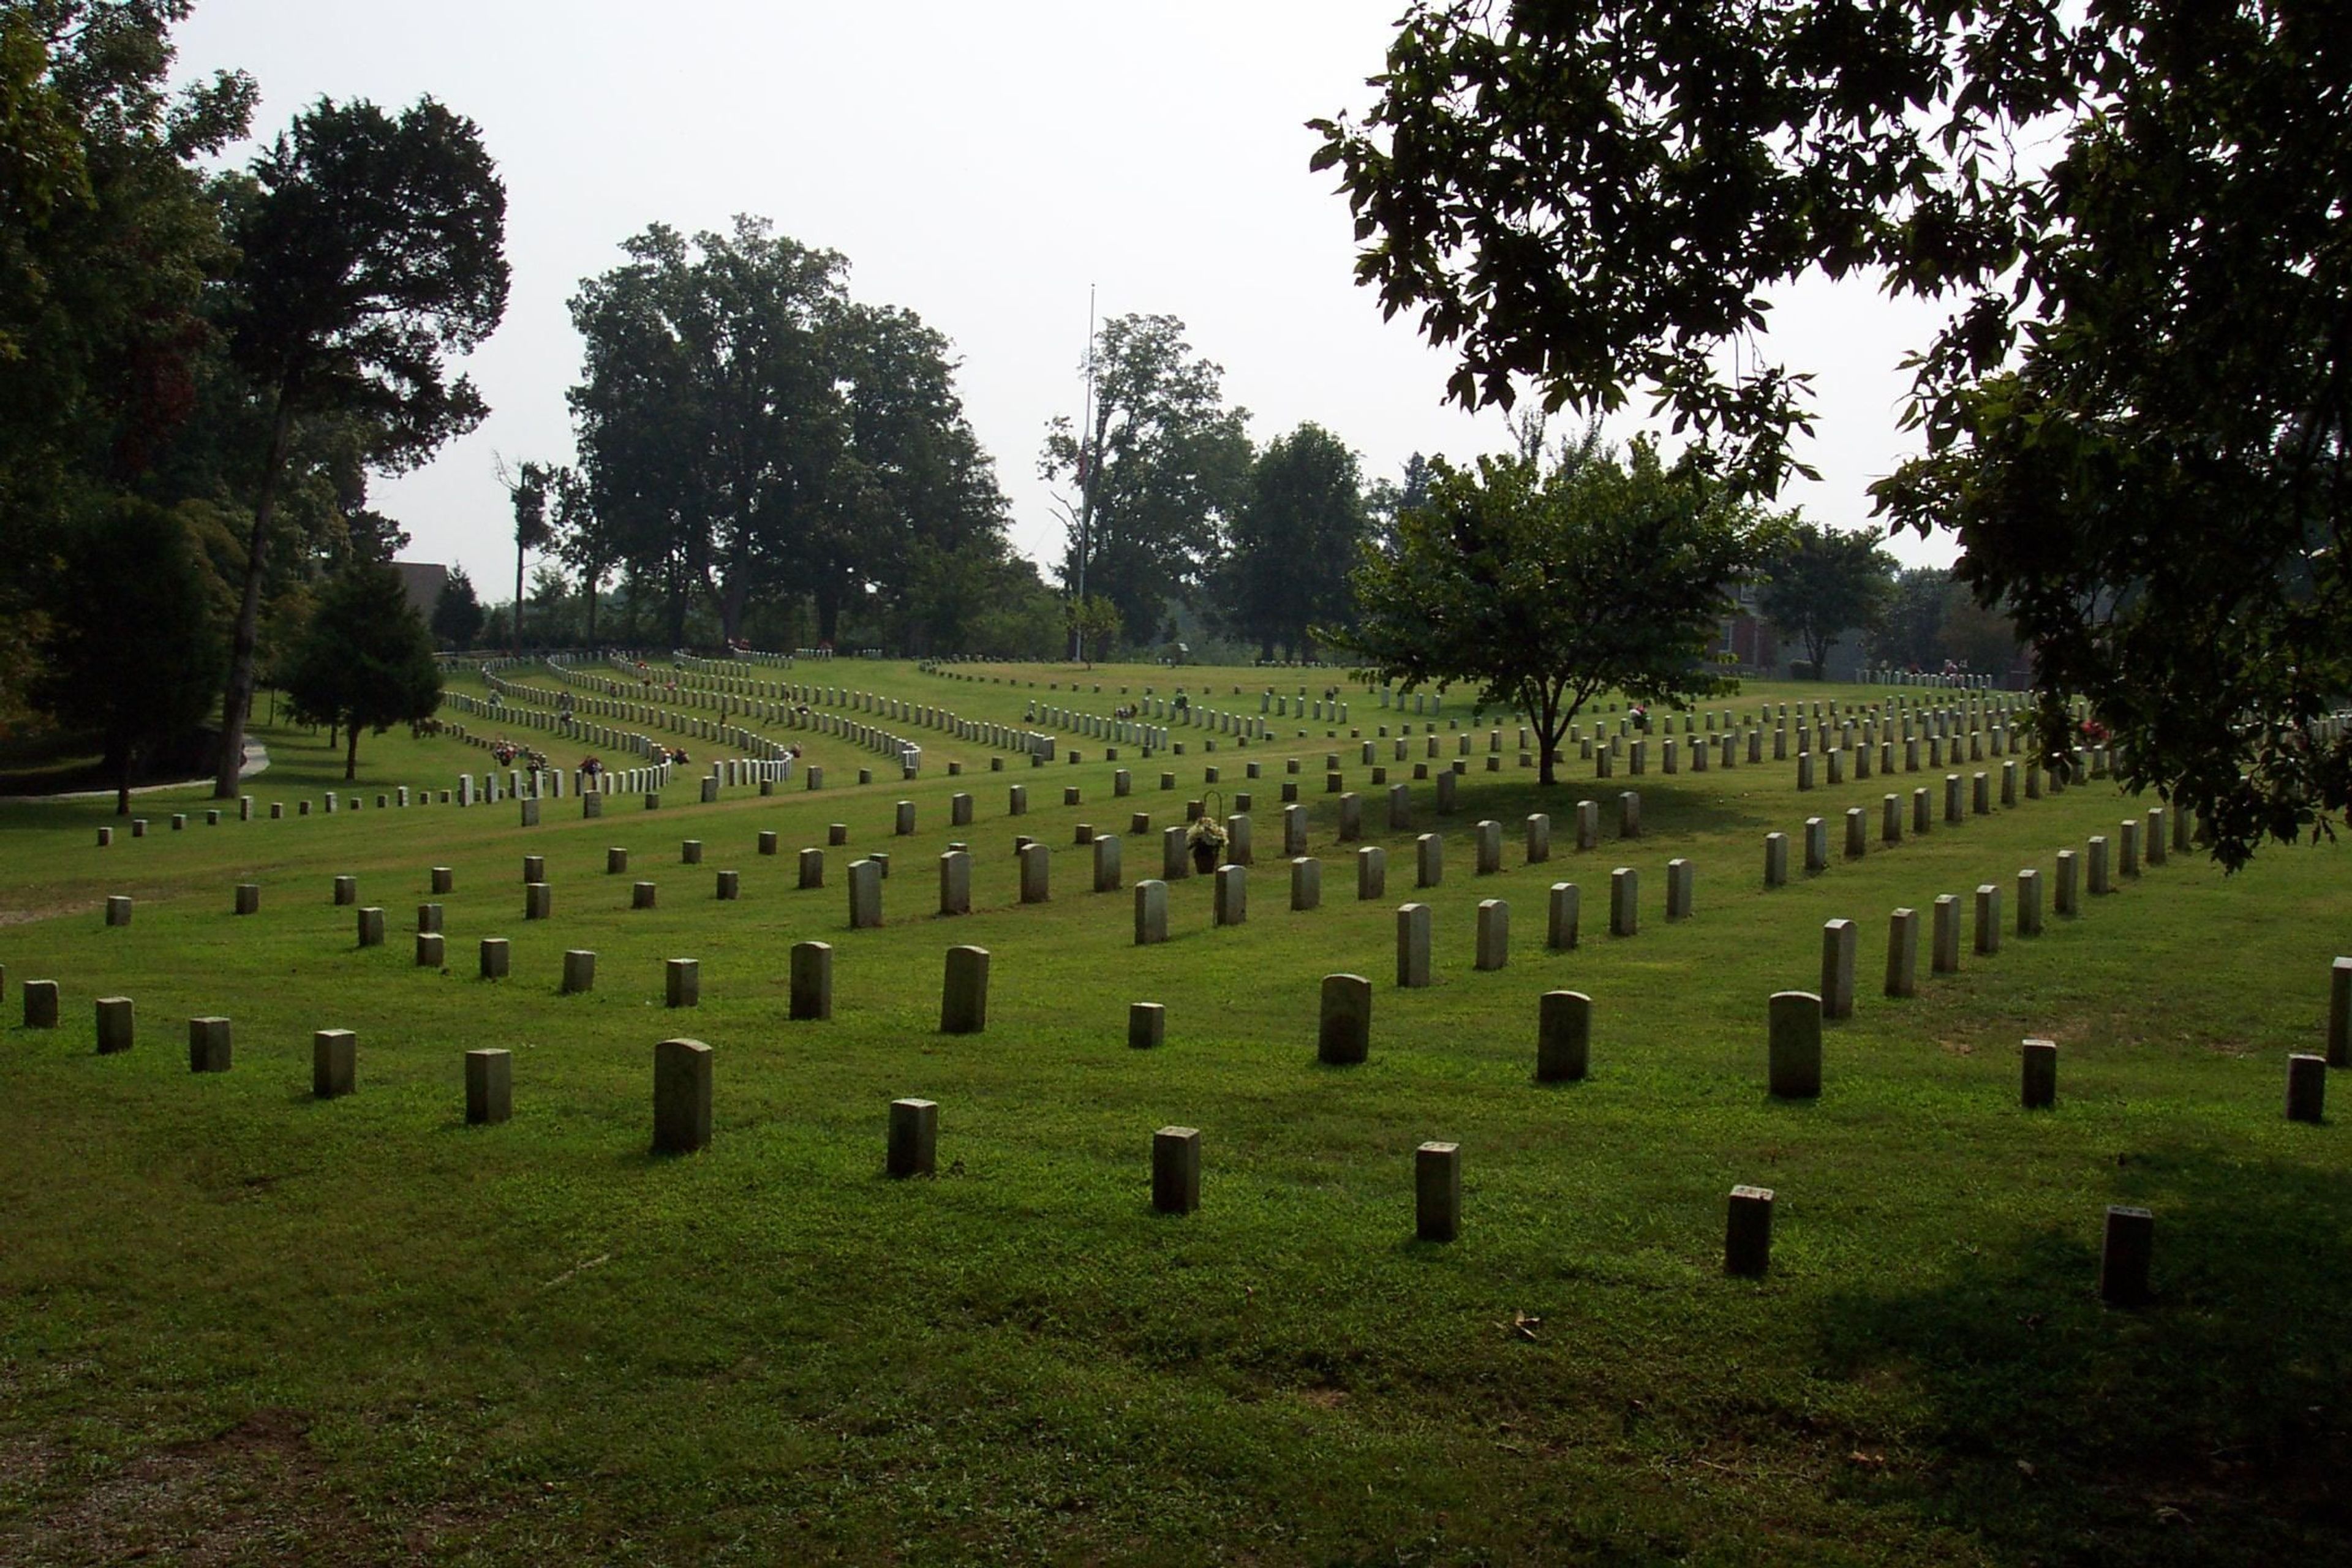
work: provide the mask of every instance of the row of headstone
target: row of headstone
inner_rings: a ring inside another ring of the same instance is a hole
[[[1013,731],[1002,725],[964,720],[942,708],[877,694],[849,691],[832,687],[780,685],[772,689],[782,700],[816,701],[823,705],[845,705],[885,718],[947,731],[961,739],[1053,761],[1055,735]],[[1057,708],[1050,710],[1050,721],[1076,733],[1120,744],[1136,744],[1150,752],[1169,745],[1167,728]],[[766,714],[772,722],[794,722],[788,710],[777,704],[747,703],[747,710]],[[680,658],[689,669],[709,669],[709,661]],[[1040,721],[1036,704],[1032,704],[1030,722]]]
[[[487,705],[462,693],[447,694],[461,710],[492,714],[506,722],[648,755],[656,742],[647,735],[615,735],[581,719],[583,712],[593,717],[625,717],[688,738],[733,746],[759,761],[782,761],[789,754],[787,746],[740,725],[676,712],[656,705],[593,696],[582,698],[508,680],[485,671],[482,676],[495,698]],[[782,721],[773,707],[712,698],[696,690],[673,689],[669,695],[690,704],[715,707],[724,715],[739,712],[774,723]],[[509,708],[501,700],[509,697],[535,707]]]
[[[1822,1022],[1852,1016],[1853,988],[1853,926],[1842,919],[1824,926],[1822,991],[1776,993],[1769,999],[1767,1025],[1767,1089],[1775,1098],[1817,1099],[1822,1091]],[[1590,1072],[1592,999],[1579,992],[1553,991],[1538,1005],[1535,1076],[1539,1082],[1582,1079]],[[2332,970],[2327,1052],[2297,1053],[2289,1058],[2285,1113],[2289,1121],[2323,1121],[2326,1068],[2344,1056],[2352,959],[2338,959]],[[1369,1056],[1371,1010],[1370,984],[1359,975],[1333,974],[1323,981],[1318,1031],[1319,1059],[1331,1066],[1361,1063]],[[966,944],[948,950],[941,989],[940,1032],[978,1034],[986,1028],[990,953]],[[832,1008],[831,947],[805,941],[792,950],[792,1017],[829,1019]],[[1411,988],[1428,984],[1430,921],[1427,907],[1410,903],[1398,910],[1398,985]],[[2026,1109],[2049,1109],[2056,1103],[2057,1047],[2046,1039],[2028,1039],[2022,1047],[2020,1095]],[[100,1055],[129,1050],[136,1038],[133,1004],[120,996],[95,1000],[95,1034]],[[231,1027],[224,1017],[192,1019],[189,1037],[193,1071],[229,1070]],[[26,1027],[54,1028],[59,1022],[59,985],[46,978],[22,984]],[[351,1045],[349,1032],[328,1031],[319,1035],[320,1079],[351,1091]],[[672,1009],[699,1005],[698,961],[673,958],[665,963],[665,1002]],[[596,956],[593,951],[571,950],[563,955],[562,991],[568,995],[593,991]],[[1495,969],[1488,943],[1507,940],[1507,908],[1490,924],[1497,900],[1481,904],[1477,968]],[[1159,1045],[1164,1037],[1164,1009],[1139,1003],[1150,1011],[1130,1016],[1129,1044]],[[479,968],[485,979],[509,975],[508,942],[493,937],[483,941]],[[439,946],[437,906],[421,907],[419,939]],[[1916,955],[1916,918],[1911,910],[1897,910],[1897,938]],[[1937,952],[1957,942],[1956,925],[1938,921]],[[1979,889],[1979,951],[1985,951],[1985,893]],[[374,916],[380,937],[381,910],[362,910],[362,922]],[[1139,923],[1146,918],[1146,900],[1139,888]],[[1998,929],[1997,902],[1989,919]]]

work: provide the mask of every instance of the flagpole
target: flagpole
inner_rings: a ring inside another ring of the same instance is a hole
[[[1096,287],[1090,282],[1086,362],[1086,386],[1079,459],[1081,491],[1076,579],[1076,599],[1074,607],[1074,643],[1079,663],[1084,661],[1086,579],[1096,461],[1093,411],[1096,384]]]

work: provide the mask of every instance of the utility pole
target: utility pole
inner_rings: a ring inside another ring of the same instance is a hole
[[[1086,362],[1086,386],[1079,460],[1081,497],[1072,646],[1074,662],[1084,662],[1086,582],[1096,463],[1098,458],[1094,429],[1094,405],[1096,384],[1096,289],[1090,284]]]

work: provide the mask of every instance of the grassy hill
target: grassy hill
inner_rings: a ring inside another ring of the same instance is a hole
[[[1878,803],[1981,763],[1796,791],[1794,761],[1601,781],[1573,754],[1549,792],[1478,731],[1452,816],[1414,783],[1412,831],[1394,831],[1349,732],[1432,723],[1347,686],[1349,723],[1282,722],[1274,740],[1150,757],[1063,733],[1084,761],[1042,767],[928,731],[919,781],[835,738],[790,730],[829,787],[613,798],[595,822],[567,798],[526,829],[512,805],[374,809],[378,792],[450,784],[486,755],[448,737],[370,737],[352,786],[320,737],[273,730],[257,821],[205,826],[200,792],[141,797],[148,835],[95,847],[107,802],[0,805],[0,1559],[501,1562],[2252,1563],[2352,1556],[2347,1105],[2316,1127],[2282,1117],[2287,1055],[2323,1048],[2330,966],[2352,910],[2338,847],[2268,851],[2235,879],[2182,853],[1949,973],[1891,1000],[1879,988],[1890,911],[2014,881],[2152,805],[2097,781],[1882,846]],[[1035,700],[1105,714],[1150,687],[1255,713],[1263,672],[1137,668],[1066,668],[846,663],[751,677],[819,680],[1018,726]],[[1131,944],[1132,883],[1159,870],[1157,835],[1207,789],[1254,797],[1247,923],[1214,927],[1207,878],[1173,883],[1167,944]],[[1764,1092],[1767,997],[1817,985],[1823,921],[1859,924],[1858,1008],[1827,1030],[1822,1098],[1777,1101]],[[715,1048],[714,1141],[686,1158],[649,1153],[653,1047],[676,1036]],[[2117,1311],[2094,1293],[2108,1205],[2155,1212],[2155,1304]],[[1538,998],[1557,987],[1594,999],[1591,1077],[1533,1081]],[[1342,1069],[1316,1062],[1318,986],[1337,971],[1374,982],[1370,1060]],[[1464,1229],[1451,1245],[1414,1240],[1413,1150],[1430,1139],[1463,1146]],[[1202,1207],[1182,1217],[1150,1211],[1150,1134],[1171,1122],[1202,1130]],[[887,1105],[903,1095],[939,1102],[939,1174],[899,1183],[882,1173]],[[1778,1194],[1770,1274],[1723,1274],[1726,1194],[1741,1183]],[[992,954],[987,1031],[938,1032],[943,953],[967,942]],[[1388,863],[1386,896],[1361,903],[1322,759],[1334,750]],[[1277,795],[1295,758],[1323,907],[1290,910]],[[809,938],[835,947],[834,1018],[787,1017],[787,952]],[[465,1124],[462,1053],[513,1052],[514,1120]],[[1396,906],[1433,908],[1434,984],[1392,985]],[[358,1092],[310,1098],[312,1031],[357,1031]],[[847,930],[847,862],[888,854],[882,930]],[[1716,710],[1883,700],[1887,689],[1756,685]],[[2059,1042],[2057,1108],[2019,1108],[2019,1045]],[[950,839],[971,846],[973,914],[938,917],[936,863]],[[234,1070],[190,1074],[186,1019],[233,1019]],[[1123,889],[1094,894],[1077,826],[1127,835]],[[1509,966],[1472,968],[1475,905],[1509,901]],[[1054,847],[1052,901],[1019,903],[1015,835]],[[134,999],[136,1047],[94,1054],[94,999]],[[1548,889],[1580,888],[1581,944],[1545,950]],[[446,968],[417,968],[410,936],[422,902],[446,907]],[[1608,935],[1609,876],[1641,873],[1640,934]],[[387,912],[387,944],[361,950],[336,875]],[[22,1027],[23,982],[59,982],[62,1027]],[[664,961],[699,960],[699,1007],[663,1007]],[[554,918],[523,921],[524,855],[545,856]],[[839,823],[821,890],[798,888],[796,854]],[[1133,1001],[1167,1006],[1164,1046],[1128,1048]],[[1664,918],[1669,858],[1695,866],[1696,913]],[[1474,876],[1473,824],[1503,824],[1504,870]],[[1412,839],[1444,835],[1444,883],[1415,889]],[[597,952],[595,990],[558,994],[563,952]],[[1790,884],[1762,886],[1764,834],[1792,838]],[[1831,868],[1799,869],[1810,816],[1831,821]],[[1551,860],[1525,865],[1519,824],[1552,815]],[[1598,848],[1575,848],[1575,802],[1609,804]],[[476,977],[483,936],[513,944],[509,979]],[[1451,697],[1434,724],[1448,764],[1469,709]],[[1842,816],[1868,807],[1869,853],[1843,858]],[[1613,837],[1622,790],[1642,793],[1642,837]],[[363,810],[297,814],[327,791],[358,791]],[[236,883],[262,886],[259,913],[231,917]]]

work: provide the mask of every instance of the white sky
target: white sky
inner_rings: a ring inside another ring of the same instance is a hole
[[[1371,475],[1391,476],[1412,450],[1463,458],[1507,445],[1500,415],[1470,416],[1440,402],[1450,361],[1352,282],[1352,220],[1330,174],[1309,174],[1309,118],[1368,106],[1399,0],[1110,3],[745,0],[202,0],[177,35],[182,77],[241,67],[261,85],[256,132],[267,139],[320,95],[400,106],[427,93],[478,122],[506,184],[512,290],[504,325],[467,366],[493,409],[484,425],[416,473],[374,482],[373,503],[413,532],[408,558],[463,563],[489,598],[511,592],[511,525],[493,459],[571,459],[566,394],[581,365],[565,304],[580,280],[619,263],[618,242],[657,220],[691,234],[754,212],[796,240],[845,253],[856,298],[910,308],[955,342],[966,409],[1012,502],[1013,542],[1041,563],[1055,558],[1061,535],[1034,461],[1049,417],[1078,410],[1090,283],[1104,314],[1167,311],[1186,321],[1193,348],[1224,367],[1226,398],[1249,409],[1260,442],[1312,418],[1350,443]],[[1910,447],[1895,426],[1906,383],[1895,363],[1933,329],[1926,308],[1821,281],[1794,289],[1774,314],[1773,353],[1816,375],[1817,438],[1804,453],[1824,476],[1783,496],[1832,527],[1865,527],[1868,485]],[[1905,537],[1889,545],[1907,563],[1948,562],[1952,545]]]

